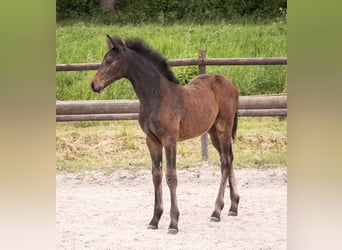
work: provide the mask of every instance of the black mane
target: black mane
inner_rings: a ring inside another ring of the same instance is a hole
[[[165,58],[159,53],[155,51],[145,42],[141,39],[137,38],[134,38],[130,39],[126,39],[125,42],[125,46],[146,58],[147,58],[155,65],[162,75],[172,82],[179,84],[179,80],[177,79],[167,63],[167,59]]]

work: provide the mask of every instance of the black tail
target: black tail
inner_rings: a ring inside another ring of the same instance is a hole
[[[232,136],[234,142],[236,138],[237,129],[238,125],[238,111],[236,110],[234,118],[234,122],[232,132]]]

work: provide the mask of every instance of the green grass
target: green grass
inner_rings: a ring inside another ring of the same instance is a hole
[[[56,34],[56,63],[87,63],[100,62],[107,51],[105,34],[118,35],[124,39],[131,37],[140,37],[169,59],[196,58],[199,49],[205,49],[207,58],[256,57],[287,57],[286,44],[287,26],[284,21],[279,20],[273,23],[255,24],[244,23],[240,24],[219,23],[201,25],[185,24],[159,25],[155,24],[127,25],[102,25],[79,22],[70,24],[57,23]],[[207,73],[219,73],[232,80],[238,87],[241,95],[268,94],[282,93],[286,91],[286,66],[207,66]],[[127,80],[121,80],[107,88],[101,95],[93,93],[90,88],[90,83],[95,71],[85,71],[81,72],[56,72],[56,99],[61,100],[85,100],[108,99],[136,99],[135,93]],[[173,70],[184,84],[199,72],[196,66],[174,67]]]
[[[82,122],[60,123],[56,123],[56,165],[57,171],[80,172],[87,170],[97,170],[109,172],[114,171],[119,168],[134,170],[138,168],[151,168],[151,162],[148,150],[145,141],[145,135],[139,126],[137,121],[117,121],[107,122]],[[279,121],[278,118],[266,117],[262,118],[239,118],[238,136],[236,141],[233,146],[235,168],[250,167],[271,167],[280,165],[287,166],[287,121]],[[178,143],[177,150],[177,168],[186,168],[195,166],[201,163],[200,137]],[[208,149],[209,163],[220,166],[218,154],[210,142]],[[165,167],[165,155],[163,162]]]
[[[185,24],[159,25],[155,24],[133,25],[102,25],[79,22],[70,24],[57,23],[56,34],[56,63],[89,63],[100,62],[107,50],[105,34],[118,35],[124,39],[131,37],[140,37],[169,59],[196,58],[199,49],[205,49],[207,58],[256,57],[287,57],[286,44],[287,26],[284,21],[279,20],[272,23],[255,24],[245,23],[222,23],[201,25]],[[136,120],[105,122],[72,122],[56,124],[56,166],[58,171],[79,171],[90,170],[113,171],[118,168],[135,169],[139,167],[150,168],[151,164],[149,155],[145,142],[145,137]],[[278,118],[265,117],[263,118],[239,118],[238,137],[233,147],[235,159],[234,163],[235,167],[268,167],[278,165],[287,165],[287,121],[278,121]],[[286,93],[287,87],[286,66],[206,66],[207,73],[216,73],[221,74],[232,80],[238,87],[241,95],[270,94]],[[128,80],[121,80],[107,88],[101,95],[91,92],[90,83],[95,71],[85,71],[81,72],[56,72],[56,99],[61,100],[136,99],[135,93]],[[200,139],[197,138],[178,143],[177,168],[188,168],[201,162],[200,147]],[[198,74],[198,69],[195,65],[187,67],[174,67],[173,70],[183,83],[187,82],[194,76]],[[213,146],[209,143],[209,162],[219,166],[219,157]]]

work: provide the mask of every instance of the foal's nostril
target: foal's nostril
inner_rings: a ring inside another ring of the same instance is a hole
[[[91,82],[91,87],[93,91],[95,91],[94,87],[95,88],[94,86],[94,82]]]

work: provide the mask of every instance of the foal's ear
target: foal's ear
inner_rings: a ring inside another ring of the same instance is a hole
[[[121,43],[115,39],[111,39],[113,38],[109,35],[107,33],[106,35],[108,39],[107,38],[107,43],[109,50],[116,49],[121,49],[123,48],[123,44],[121,44],[122,42]]]
[[[114,49],[112,48],[116,47],[115,42],[113,40],[110,36],[111,35],[106,34],[106,35],[108,39],[107,38],[107,43],[109,50]]]

